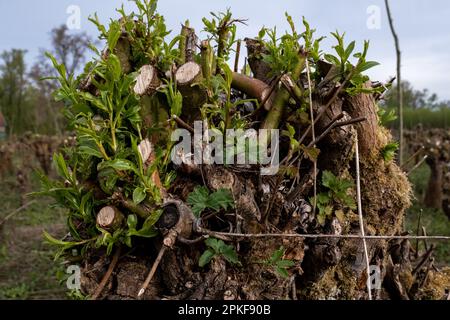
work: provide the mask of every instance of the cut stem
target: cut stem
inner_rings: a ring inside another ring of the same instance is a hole
[[[107,283],[110,278],[115,267],[119,259],[121,251],[121,247],[118,247],[109,266],[107,271],[101,281],[96,290],[90,299],[91,300],[95,300],[99,297]]]
[[[147,277],[138,293],[137,298],[139,299],[144,294],[154,275],[160,262],[161,262],[163,256],[167,248],[167,247],[163,245],[160,250],[156,259],[153,264],[151,269]]]

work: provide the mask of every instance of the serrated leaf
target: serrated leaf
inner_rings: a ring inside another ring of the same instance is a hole
[[[275,267],[275,270],[277,274],[284,278],[288,278],[289,276],[289,274],[287,270],[283,268],[277,267]]]
[[[306,157],[310,160],[314,162],[315,161],[316,161],[320,153],[320,151],[318,148],[312,147],[308,148],[302,145],[299,145],[300,149],[302,149]]]
[[[330,171],[326,170],[322,172],[322,185],[328,188],[330,188],[335,184],[336,178],[334,174]]]
[[[319,224],[323,226],[325,224],[326,218],[325,214],[321,211],[319,211],[319,214],[317,216],[317,221]]]
[[[282,268],[286,268],[284,269],[289,268],[295,266],[295,262],[290,260],[281,260],[276,263],[277,267]]]
[[[215,252],[219,254],[220,252],[220,247],[221,245],[220,240],[213,238],[209,238],[205,240],[205,244],[209,247]],[[223,241],[222,242],[223,244]]]
[[[233,264],[240,264],[237,253],[236,252],[234,247],[230,245],[226,245],[222,242],[223,244],[220,249],[221,249],[220,252],[223,257],[229,262]]]
[[[397,151],[399,146],[398,142],[391,142],[384,146],[381,150],[381,154],[383,158],[386,162],[388,162],[394,159],[396,152]]]
[[[194,215],[198,217],[204,210],[208,208],[217,211],[221,209],[226,209],[234,207],[234,201],[230,191],[226,189],[221,189],[209,195],[209,190],[205,187],[196,187],[189,195],[187,201],[191,207],[193,211]]]
[[[283,246],[280,247],[280,248],[273,253],[270,259],[270,262],[273,263],[274,263],[280,260],[284,254],[285,250]]]
[[[201,256],[198,263],[199,265],[199,267],[203,267],[209,263],[216,254],[213,250],[209,249],[207,249]]]
[[[222,188],[208,196],[207,205],[211,208],[217,211],[219,211],[221,208],[225,210],[229,208],[233,208],[234,206],[234,201],[231,193],[230,190]]]
[[[190,206],[191,206],[193,213],[196,217],[199,217],[202,211],[207,208],[208,204],[209,192],[207,188],[202,186],[203,187],[196,187],[189,195],[187,201]]]

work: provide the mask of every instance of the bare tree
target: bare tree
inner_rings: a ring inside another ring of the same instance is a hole
[[[399,140],[399,147],[398,160],[401,165],[403,161],[403,144],[404,146],[403,137],[403,101],[401,79],[401,54],[399,40],[398,36],[396,32],[393,24],[393,20],[388,0],[385,0],[385,4],[388,18],[391,32],[393,36],[395,44],[396,51],[397,65],[397,97],[398,105],[399,127],[399,134],[398,132]]]
[[[21,133],[30,125],[28,108],[26,108],[27,99],[26,95],[28,86],[26,76],[26,67],[24,58],[26,50],[13,49],[10,51],[4,51],[0,56],[2,62],[0,65],[0,110],[2,111],[6,121],[6,130],[8,135],[11,136],[12,134]]]
[[[73,74],[78,69],[85,59],[85,54],[89,44],[93,41],[86,33],[72,34],[71,35],[66,25],[61,25],[60,27],[54,28],[51,32],[51,39],[53,48],[53,52],[56,57],[65,65],[69,74]]]
[[[56,89],[57,85],[56,81],[42,81],[39,79],[50,76],[55,74],[55,70],[49,63],[49,59],[44,55],[45,51],[50,51],[56,58],[56,59],[64,64],[69,74],[74,74],[79,71],[85,60],[86,52],[89,44],[94,42],[86,33],[71,34],[66,25],[62,25],[53,29],[50,33],[52,46],[52,50],[47,50],[41,49],[41,54],[37,61],[32,67],[29,76],[34,83],[37,93],[35,99],[35,103],[36,123],[40,131],[51,134],[57,133],[61,133],[62,114],[58,111],[61,105],[53,101],[52,92]]]

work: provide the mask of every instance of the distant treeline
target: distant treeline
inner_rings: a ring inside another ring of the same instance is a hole
[[[30,68],[26,65],[25,60],[26,50],[18,49],[7,50],[0,53],[0,112],[4,115],[5,125],[4,130],[7,136],[20,135],[26,132],[54,135],[63,133],[65,126],[65,120],[62,114],[62,102],[57,103],[52,95],[58,84],[52,79],[41,80],[55,75],[54,71],[44,53],[47,51],[54,55],[57,59],[65,65],[68,75],[75,75],[84,62],[88,45],[94,41],[84,33],[73,33],[63,24],[61,27],[56,28],[51,31],[51,37],[52,49],[41,49],[41,53],[36,62]]]
[[[430,93],[428,89],[419,90],[415,90],[408,81],[402,82],[403,97],[404,113],[403,111],[404,125],[405,129],[411,129],[415,127],[419,124],[422,124],[424,128],[450,128],[450,100],[440,100],[436,93]],[[393,86],[386,95],[385,100],[380,104],[384,109],[397,111],[398,103],[396,93],[397,87]],[[398,128],[398,119],[387,125],[391,128]]]
[[[404,116],[404,128],[409,129],[414,129],[417,125],[421,124],[425,128],[450,128],[450,107],[445,107],[437,110],[433,109],[424,108],[416,109],[408,108],[404,109],[403,118]],[[398,128],[398,118],[396,120],[390,123],[387,127],[394,128]]]
[[[6,124],[5,132],[6,136],[20,135],[26,132],[45,134],[62,134],[65,127],[65,120],[62,114],[62,102],[57,103],[52,95],[57,85],[55,81],[42,81],[41,79],[54,75],[54,71],[50,66],[48,59],[44,54],[45,50],[41,50],[41,54],[37,61],[31,67],[27,67],[25,63],[26,50],[18,49],[11,49],[0,54],[0,111],[4,116]],[[426,89],[416,91],[408,81],[402,82],[404,106],[404,128],[413,128],[420,123],[427,128],[450,128],[450,101],[440,100],[436,94],[430,92]],[[66,66],[68,74],[75,74],[80,71],[81,66],[85,60],[86,52],[90,43],[96,43],[84,33],[73,34],[64,25],[51,31],[51,38],[52,48],[47,50]],[[394,85],[388,92],[381,104],[384,109],[396,111],[398,104],[395,93],[397,89]],[[392,128],[398,127],[398,119],[387,125]]]

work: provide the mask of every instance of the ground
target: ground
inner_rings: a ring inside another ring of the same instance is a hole
[[[425,227],[428,235],[450,235],[450,222],[446,215],[440,210],[425,208],[420,203],[424,196],[430,173],[430,168],[425,164],[423,164],[410,174],[410,179],[414,187],[415,198],[412,206],[408,211],[406,219],[406,229],[413,235],[415,235],[417,231],[417,221],[422,209],[421,225]],[[436,247],[434,254],[435,259],[438,266],[450,265],[450,243],[440,241],[435,243]],[[423,242],[419,244],[423,247]]]
[[[65,232],[64,216],[61,209],[51,207],[48,200],[40,199],[26,209],[18,213],[8,220],[0,229],[0,299],[62,299],[66,297],[66,288],[57,280],[63,278],[64,270],[60,264],[53,262],[53,248],[43,242],[42,231],[46,230],[55,236],[63,236]],[[0,210],[0,222],[7,215],[20,205],[20,195],[16,189],[14,178],[1,179],[0,187],[3,191],[0,196],[0,202],[2,206]],[[37,184],[34,178],[33,185]]]

